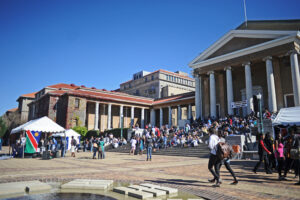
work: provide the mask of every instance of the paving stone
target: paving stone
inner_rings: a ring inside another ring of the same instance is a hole
[[[140,184],[141,186],[148,187],[148,188],[160,190],[168,192],[166,193],[168,194],[174,194],[178,193],[178,189],[166,187],[156,185],[147,183],[142,183],[144,184]]]
[[[2,198],[12,196],[18,196],[23,195],[26,193],[25,190],[26,188],[30,189],[28,191],[28,193],[36,193],[46,191],[50,191],[52,187],[49,185],[45,183],[38,181],[26,181],[22,182],[16,182],[4,183],[0,184],[0,198]]]
[[[153,197],[153,194],[151,193],[144,192],[134,189],[126,187],[116,187],[112,190],[115,192],[127,195],[133,197],[140,199],[150,198]]]
[[[166,191],[154,189],[142,186],[136,185],[131,185],[127,187],[135,189],[137,190],[146,192],[151,193],[156,197],[158,196],[162,196],[167,194],[167,192]]]
[[[99,190],[97,189],[104,190],[108,188],[108,187],[112,185],[113,181],[111,180],[98,180],[80,179],[76,179],[74,180],[62,185],[61,188],[64,189],[74,189],[91,190]]]

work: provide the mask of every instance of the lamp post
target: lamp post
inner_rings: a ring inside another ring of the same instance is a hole
[[[121,141],[123,137],[123,115],[121,115]]]
[[[259,106],[260,120],[260,126],[261,132],[263,135],[264,130],[263,126],[262,111],[262,105],[261,100],[262,96],[260,93],[257,95],[257,99],[259,100]]]

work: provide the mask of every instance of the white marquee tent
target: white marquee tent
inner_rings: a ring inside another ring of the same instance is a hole
[[[11,134],[13,134],[24,131],[28,130],[33,131],[40,131],[44,133],[55,133],[64,132],[65,130],[65,129],[50,119],[46,116],[44,116],[44,117],[33,120],[30,121],[13,129],[12,128]]]
[[[273,122],[272,125],[275,126],[281,125],[286,126],[300,126],[300,105],[299,107],[295,107],[283,108],[281,109],[276,117]]]
[[[78,145],[80,141],[80,136],[82,136],[75,131],[71,129],[69,129],[67,130],[63,133],[58,133],[51,135],[54,137],[66,137],[67,145],[67,149],[70,150],[71,148],[71,144],[72,136],[74,136],[74,138],[77,142]]]

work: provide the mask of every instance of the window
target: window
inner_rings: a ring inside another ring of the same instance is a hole
[[[285,103],[285,107],[294,107],[295,106],[294,101],[294,95],[292,94],[285,94],[284,97]]]
[[[131,83],[129,83],[129,88],[131,88]]]
[[[75,101],[75,108],[79,108],[80,104],[80,99],[76,98]]]
[[[138,95],[140,95],[139,90],[136,90],[136,95],[140,96]]]
[[[154,75],[152,75],[151,79],[153,82],[154,78]]]
[[[148,81],[146,76],[145,78],[145,82],[147,82]]]

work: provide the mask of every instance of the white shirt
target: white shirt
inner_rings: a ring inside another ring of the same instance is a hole
[[[217,135],[213,134],[212,134],[209,139],[209,143],[208,146],[211,151],[210,152],[211,154],[216,155],[216,146],[219,142],[219,137]]]
[[[134,147],[136,146],[136,142],[138,142],[134,139],[132,139],[131,142],[131,146]]]

